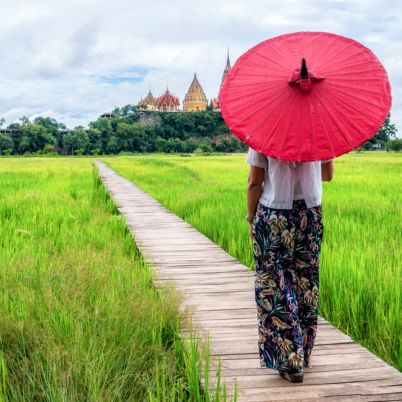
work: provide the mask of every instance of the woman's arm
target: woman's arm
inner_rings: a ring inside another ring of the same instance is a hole
[[[258,202],[260,196],[262,191],[262,186],[264,181],[265,173],[265,169],[263,168],[250,165],[248,180],[247,193],[247,216],[252,218],[255,215]],[[252,235],[251,230],[252,224],[250,224],[250,236]]]
[[[321,170],[322,180],[325,181],[331,181],[333,177],[334,171],[334,164],[333,160],[331,160],[327,162],[321,164]]]

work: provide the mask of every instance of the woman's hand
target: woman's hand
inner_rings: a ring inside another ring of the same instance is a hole
[[[247,202],[247,212],[249,217],[254,216],[256,213],[257,206],[260,196],[262,192],[262,188],[264,181],[265,173],[265,169],[251,165],[250,164],[249,178],[248,176],[247,196],[246,194]],[[253,230],[253,223],[249,223],[249,232],[251,240],[254,240]]]
[[[334,171],[334,161],[332,160],[326,162],[321,164],[321,171],[322,181],[331,181],[333,177]]]
[[[254,238],[253,229],[253,224],[251,224],[253,223],[249,224],[249,231],[250,237],[253,242]]]

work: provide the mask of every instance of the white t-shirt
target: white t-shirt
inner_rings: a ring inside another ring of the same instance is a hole
[[[283,209],[292,209],[293,200],[304,199],[308,208],[321,205],[322,195],[322,187],[321,164],[332,160],[308,162],[301,162],[297,163],[282,161],[265,155],[249,148],[246,160],[250,165],[265,168],[265,175],[263,189],[259,201],[264,205],[270,208]]]

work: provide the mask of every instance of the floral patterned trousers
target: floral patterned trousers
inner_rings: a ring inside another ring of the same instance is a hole
[[[259,336],[258,345],[261,366],[289,372],[303,372],[303,368],[308,365],[316,334],[317,328],[319,289],[319,267],[320,247],[323,236],[322,205],[307,208],[304,200],[294,200],[292,209],[272,209],[258,202],[252,228],[254,251],[254,258],[256,266],[255,281],[255,294],[259,326],[258,331]]]

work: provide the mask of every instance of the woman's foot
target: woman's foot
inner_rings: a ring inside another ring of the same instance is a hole
[[[290,373],[286,371],[281,371],[280,369],[279,373],[281,377],[289,381],[290,382],[303,382],[304,372]]]
[[[306,359],[305,357],[304,363],[304,367],[307,368],[312,368],[313,366],[309,363],[309,359]]]

